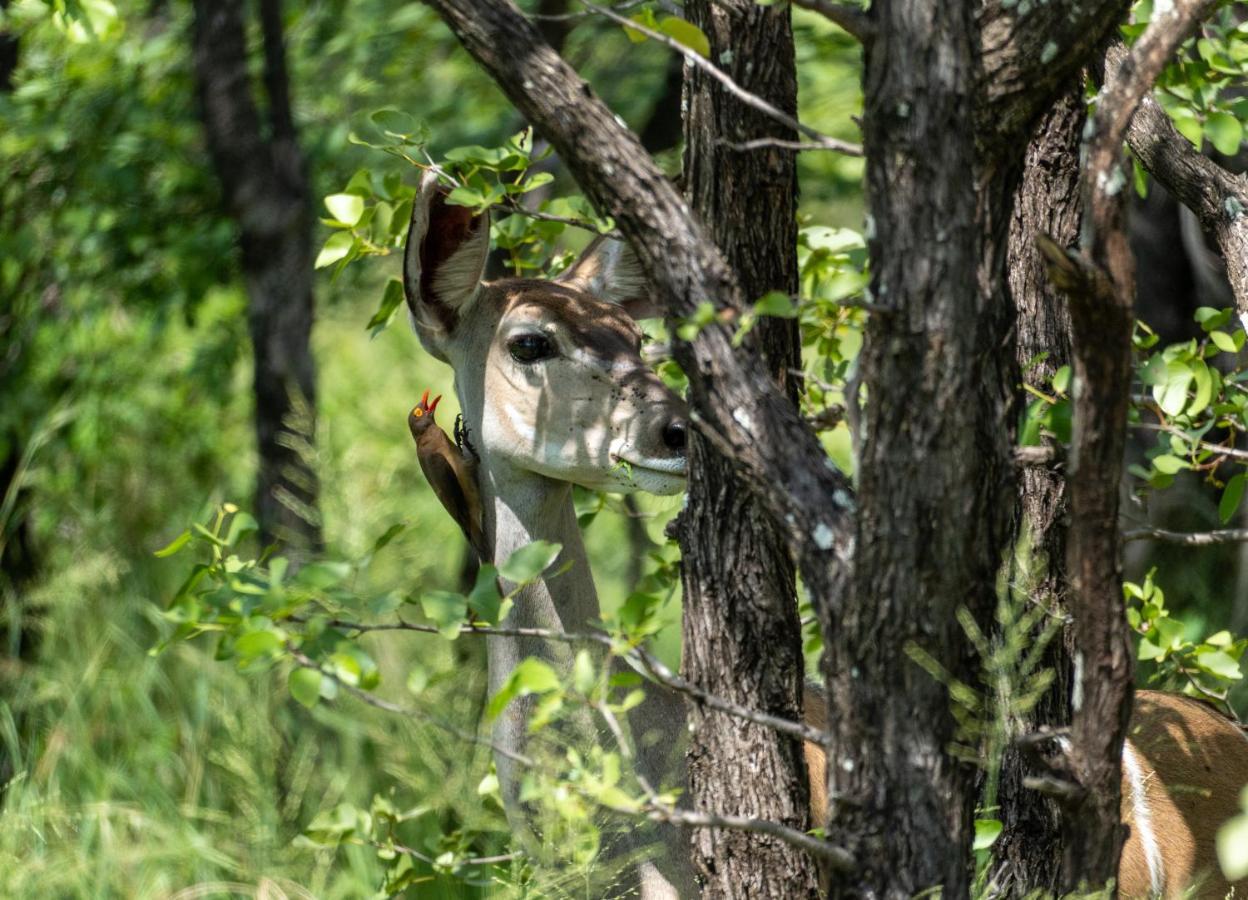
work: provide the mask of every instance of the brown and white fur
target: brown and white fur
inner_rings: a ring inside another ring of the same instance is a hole
[[[537,539],[561,543],[561,574],[522,588],[506,624],[577,632],[598,622],[600,609],[572,503],[572,484],[617,491],[642,490],[671,495],[684,489],[686,406],[643,364],[636,318],[653,314],[642,277],[617,244],[599,239],[568,271],[555,280],[516,279],[482,282],[490,232],[487,218],[446,203],[434,173],[428,173],[415,201],[405,256],[405,290],[413,323],[426,350],[452,366],[465,423],[477,454],[483,527],[493,560],[504,560],[515,550]],[[1123,817],[1131,828],[1120,868],[1121,891],[1126,896],[1175,895],[1204,876],[1199,895],[1220,898],[1225,892],[1212,850],[1215,829],[1236,811],[1239,787],[1248,779],[1248,744],[1236,726],[1196,700],[1143,691],[1138,695],[1130,740],[1124,750]],[[681,698],[654,688],[629,722],[635,736],[658,735],[664,739],[642,748],[638,762],[652,782],[682,782],[683,764],[677,749],[687,724]],[[683,841],[672,835],[658,866],[643,863],[637,880],[642,898],[697,896]],[[491,636],[488,647],[488,682],[493,693],[521,659],[534,655],[562,668],[571,664],[569,647],[544,640]],[[503,747],[523,747],[529,706],[513,702],[495,724],[494,741]],[[810,772],[813,822],[823,823],[826,813],[825,760],[821,748],[807,744],[804,751]],[[510,759],[496,760],[510,822],[520,832],[527,828],[516,792],[519,774]],[[806,720],[817,727],[825,726],[825,707],[818,692],[806,692]]]

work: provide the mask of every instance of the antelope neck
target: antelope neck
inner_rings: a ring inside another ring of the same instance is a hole
[[[552,570],[567,570],[521,588],[504,625],[512,627],[531,627],[562,631],[582,631],[598,622],[600,611],[596,591],[573,506],[571,485],[518,469],[506,464],[491,466],[489,459],[483,459],[480,469],[482,504],[495,561],[501,563],[513,552],[536,540],[555,542],[563,548]],[[515,665],[526,656],[537,656],[562,665],[570,664],[570,650],[566,645],[545,640],[491,637],[489,659],[491,690],[495,690]]]

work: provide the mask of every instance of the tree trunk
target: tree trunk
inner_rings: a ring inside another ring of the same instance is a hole
[[[790,719],[799,718],[803,664],[793,568],[784,539],[731,462],[695,432],[690,449],[692,475],[687,504],[678,525],[683,559],[683,663],[685,676],[708,691]],[[796,138],[770,119],[742,105],[703,72],[687,69],[685,186],[690,205],[735,273],[747,302],[771,290],[797,292],[796,156],[780,149],[743,154],[723,144],[759,137]],[[805,767],[798,742],[766,728],[694,706],[691,713],[693,734],[689,757],[689,787],[694,807],[719,814],[756,816],[803,830],[809,827]],[[783,110],[796,114],[796,72],[789,10],[760,8],[750,0],[689,0],[685,14],[708,35],[712,55],[741,86]],[[817,872],[810,857],[790,845],[767,836],[700,829],[693,832],[693,861],[702,878],[706,898],[817,897]],[[766,319],[754,333],[771,371],[792,401],[797,399],[791,370],[800,368],[800,337],[794,320]]]
[[[291,110],[279,0],[261,0],[259,5],[264,49],[263,79],[268,101],[268,131],[265,135],[249,77],[243,0],[196,0],[192,33],[197,92],[211,156],[231,212],[239,228],[243,275],[249,299],[249,323],[254,355],[255,420],[259,461],[256,508],[264,542],[280,539],[296,557],[317,551],[321,542],[317,476],[314,469],[315,371],[309,342],[314,309],[312,228],[314,219],[305,161],[300,152]]]
[[[832,883],[834,896],[906,897],[938,885],[949,898],[967,895],[971,816],[977,796],[975,771],[946,752],[956,733],[952,694],[933,671],[977,685],[979,664],[956,617],[961,607],[982,622],[995,603],[994,585],[1009,504],[1002,499],[1011,482],[1009,402],[1000,350],[1008,347],[1003,270],[1012,179],[1008,170],[980,171],[974,122],[979,35],[970,5],[883,0],[872,5],[874,37],[865,50],[865,125],[873,310],[864,345],[861,372],[870,393],[859,465],[858,524],[854,587],[829,641],[827,659],[834,744],[829,753],[830,837],[854,851],[860,866]]]
[[[1021,183],[1016,194],[1009,244],[1009,282],[1017,319],[1017,360],[1025,382],[1047,390],[1054,372],[1071,362],[1070,318],[1064,300],[1051,284],[1036,245],[1036,235],[1047,234],[1065,248],[1077,245],[1080,220],[1079,147],[1085,116],[1081,84],[1077,81],[1044,118],[1028,146]],[[1061,852],[1060,814],[1054,801],[1022,786],[1027,765],[1011,741],[1041,725],[1060,726],[1070,722],[1071,648],[1068,627],[1048,648],[1041,666],[1054,672],[1054,682],[1028,718],[1006,722],[1011,743],[1005,749],[997,801],[1005,831],[994,847],[994,856],[1007,867],[1002,886],[1019,892],[1040,889],[1051,892],[1057,889]],[[1064,473],[1059,465],[1027,465],[1020,473],[1017,493],[1020,528],[1009,580],[1032,602],[1056,617],[1067,615],[1065,560],[1069,504]],[[1031,398],[1021,394],[1017,399],[1021,409]],[[1032,641],[1047,624],[1043,621],[1031,636]]]
[[[12,92],[13,84],[12,78],[17,66],[19,55],[19,40],[17,35],[5,30],[0,30],[0,93]],[[0,0],[0,13],[7,11],[11,0]]]

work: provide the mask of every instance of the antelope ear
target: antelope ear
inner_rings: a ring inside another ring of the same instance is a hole
[[[575,263],[559,276],[556,281],[586,292],[598,298],[621,306],[635,319],[661,317],[662,311],[655,303],[650,289],[634,253],[627,244],[604,237],[597,237],[585,250]]]
[[[451,205],[446,202],[447,190],[439,184],[436,172],[427,171],[414,200],[404,257],[404,291],[412,322],[424,346],[436,356],[443,357],[441,346],[477,298],[489,247],[489,219],[487,214],[474,215],[469,208]]]

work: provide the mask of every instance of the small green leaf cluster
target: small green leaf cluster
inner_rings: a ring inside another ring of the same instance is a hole
[[[654,7],[658,4],[646,3],[640,11],[630,16],[631,21],[669,38],[705,58],[710,56],[709,40],[703,31],[692,23],[676,15],[665,15],[660,18],[656,13]],[[627,37],[632,43],[640,43],[649,39],[648,35],[634,28],[622,26]]]
[[[470,592],[425,591],[410,595],[395,591],[362,597],[355,587],[374,558],[405,530],[402,524],[391,525],[358,560],[313,560],[296,568],[284,557],[267,552],[253,559],[239,549],[256,530],[255,519],[232,504],[223,504],[207,522],[194,523],[155,554],[162,557],[194,552],[198,558],[162,616],[174,629],[155,651],[208,634],[216,638],[216,657],[250,673],[285,671],[291,698],[309,709],[347,693],[376,701],[383,670],[357,639],[369,627],[414,629],[395,614],[418,611],[429,624],[419,628],[453,642],[473,631],[503,625],[520,589],[543,577],[557,577],[560,545],[538,540],[518,549],[497,567],[483,564]],[[566,650],[567,668],[534,656],[521,661],[487,703],[487,718],[497,717],[515,700],[532,699],[526,722],[533,738],[523,751],[536,761],[524,769],[520,797],[541,810],[543,840],[558,839],[563,857],[580,866],[595,858],[601,837],[594,815],[601,808],[635,814],[646,803],[623,779],[632,750],[626,717],[644,698],[641,675],[613,661],[659,630],[659,616],[678,582],[675,561],[659,550],[653,570],[615,614],[602,641],[553,643]],[[387,888],[392,892],[438,873],[467,877],[478,871],[469,851],[476,837],[470,831],[438,829],[436,811],[421,806],[400,811],[389,798],[377,797],[368,811],[344,803],[317,816],[307,827],[301,843],[329,848],[346,842],[371,846],[387,864]],[[617,737],[615,750],[569,737],[583,733],[586,713],[600,715]],[[433,678],[420,663],[408,666],[406,689],[419,699]],[[455,740],[473,740],[442,721],[437,713],[391,705],[384,707],[428,721],[429,727],[450,727]],[[496,779],[483,781],[483,795],[497,794]],[[523,864],[516,860],[511,880],[521,880]]]
[[[429,134],[427,126],[399,110],[384,108],[371,114],[364,128],[350,133],[350,142],[395,156],[420,171],[436,170],[449,188],[447,203],[467,207],[480,215],[494,208],[502,212],[490,226],[493,245],[507,253],[512,274],[519,276],[559,270],[570,262],[571,255],[555,253],[554,244],[570,225],[597,234],[610,233],[615,226],[611,219],[599,217],[582,195],[547,197],[531,209],[520,201],[524,195],[550,185],[554,176],[539,167],[552,154],[549,145],[536,150],[531,128],[517,133],[499,147],[463,146],[447,150],[440,165],[434,165],[426,150]],[[355,260],[389,255],[402,247],[410,221],[416,188],[406,184],[397,170],[380,177],[370,168],[359,169],[341,190],[323,198],[329,217],[320,221],[332,230],[314,261],[317,268],[334,267],[333,278]],[[387,327],[403,301],[402,282],[392,277],[386,284],[380,304],[366,326],[374,336]]]
[[[1194,316],[1206,336],[1152,351],[1158,338],[1142,324],[1135,339],[1138,355],[1137,375],[1147,393],[1136,398],[1132,414],[1132,426],[1156,433],[1156,443],[1148,455],[1148,465],[1132,465],[1128,470],[1151,488],[1168,488],[1178,473],[1189,470],[1203,474],[1210,483],[1223,490],[1219,517],[1227,523],[1238,509],[1244,485],[1241,469],[1246,460],[1234,450],[1235,438],[1248,429],[1248,371],[1244,371],[1242,351],[1247,337],[1230,309],[1199,308]]]
[[[1071,368],[1067,365],[1058,368],[1050,378],[1047,386],[1039,387],[1024,380],[1023,388],[1033,399],[1029,401],[1022,415],[1019,430],[1019,446],[1039,446],[1049,439],[1064,444],[1070,443],[1072,433],[1072,405],[1069,393],[1071,378]],[[1049,354],[1043,353],[1031,359],[1024,368],[1024,377],[1043,362]]]
[[[1220,631],[1201,640],[1190,640],[1188,636],[1190,629],[1182,622],[1171,617],[1165,603],[1164,592],[1155,580],[1155,569],[1147,574],[1143,583],[1124,582],[1128,622],[1138,636],[1138,660],[1152,664],[1148,681],[1168,690],[1176,690],[1203,699],[1212,699],[1226,705],[1228,691],[1243,679],[1240,662],[1248,643],[1248,638],[1234,639],[1228,631]]]
[[[1158,79],[1154,93],[1181,133],[1199,149],[1207,142],[1223,155],[1234,156],[1240,148],[1248,121],[1248,98],[1232,89],[1248,76],[1248,23],[1238,22],[1232,4],[1228,4],[1202,25],[1199,35],[1188,42]],[[1127,39],[1138,37],[1151,17],[1154,4],[1148,0],[1136,6],[1132,24],[1123,27]]]

